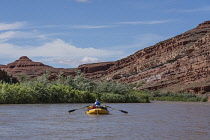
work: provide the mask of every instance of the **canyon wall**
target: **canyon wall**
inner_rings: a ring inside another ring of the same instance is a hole
[[[200,24],[195,28],[184,33],[158,43],[154,45],[138,51],[130,56],[114,62],[104,62],[100,63],[88,64],[81,65],[77,68],[64,69],[60,68],[54,68],[43,64],[39,62],[34,62],[28,58],[29,57],[24,56],[14,62],[7,65],[0,65],[0,69],[5,70],[9,74],[15,76],[22,75],[26,75],[31,78],[39,76],[44,73],[49,69],[51,72],[51,77],[55,79],[57,75],[62,72],[63,76],[71,75],[75,76],[75,71],[79,70],[84,73],[86,77],[96,80],[114,80],[118,82],[135,85],[134,86],[138,89],[160,90],[165,92],[170,91],[177,92],[181,92],[185,91],[200,94],[210,93],[210,20]]]
[[[105,75],[106,79],[111,79],[116,80],[123,83],[133,84],[137,84],[139,89],[143,89],[156,90],[160,89],[164,91],[172,91],[177,92],[184,91],[188,91],[200,94],[203,93],[210,92],[210,21],[206,21],[195,28],[182,34],[161,42],[149,47],[139,51],[132,55],[118,61],[117,61],[115,65],[108,69]]]
[[[135,86],[140,89],[158,90],[167,91],[172,91],[176,92],[187,91],[200,94],[210,92],[210,21],[206,21],[194,29],[188,31],[184,33],[164,41],[160,42],[153,46],[148,47],[133,54],[123,59],[116,61],[114,66],[112,66],[101,75],[101,79],[111,80],[115,80],[124,83],[137,85]],[[93,73],[91,79],[98,79],[98,77],[95,77],[96,71],[94,75]]]

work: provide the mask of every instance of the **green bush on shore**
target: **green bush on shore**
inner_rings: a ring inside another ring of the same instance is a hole
[[[79,90],[67,85],[59,84],[46,84],[34,82],[26,86],[24,83],[18,83],[14,84],[2,83],[0,85],[0,103],[3,104],[10,104],[41,103],[89,103],[94,102],[96,98],[100,99],[102,103],[103,102],[109,102],[113,103],[117,102],[121,103],[128,102],[148,102],[147,97],[145,94],[138,94],[140,95],[128,93],[123,95],[119,94],[109,93],[100,93],[100,94],[87,91],[85,91]]]
[[[120,84],[112,81],[110,82],[105,81],[97,82],[87,79],[79,75],[74,78],[70,76],[66,77],[59,76],[58,80],[52,81],[47,80],[49,75],[50,74],[45,74],[35,79],[37,80],[23,82],[14,84],[4,83],[6,82],[0,82],[0,104],[18,104],[41,103],[94,103],[96,98],[102,102],[117,103],[115,102],[122,103],[130,103],[134,102],[136,103],[145,102],[149,102],[149,99],[146,93],[141,91],[136,90],[136,91],[126,85]]]
[[[65,85],[58,84],[60,85],[51,84],[35,83],[37,82],[27,86],[22,83],[18,84],[13,84],[11,85],[7,83],[4,83],[0,84],[0,103],[3,104],[14,104],[35,103],[79,103],[94,102],[96,98],[96,94],[88,92],[89,91],[82,91],[78,90],[66,85]]]
[[[205,95],[198,95],[190,93],[174,93],[170,92],[164,93],[157,91],[150,91],[148,92],[149,98],[150,100],[165,101],[178,101],[193,102],[206,102],[208,99],[209,98]]]

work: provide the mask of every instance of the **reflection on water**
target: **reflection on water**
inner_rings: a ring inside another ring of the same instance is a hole
[[[37,140],[49,140],[47,139],[55,140],[59,139],[86,140],[96,140],[100,139],[107,140],[105,139],[113,140],[117,139],[124,140],[155,140],[161,140],[165,139],[176,140],[208,140],[210,136],[210,103],[196,103],[174,102],[152,102],[154,103],[140,104],[106,104],[112,107],[128,111],[130,113],[125,114],[117,110],[110,110],[111,115],[86,115],[84,109],[77,110],[70,114],[68,114],[68,110],[73,109],[80,108],[88,104],[40,104],[30,105],[0,105],[0,140],[20,140],[24,139]]]

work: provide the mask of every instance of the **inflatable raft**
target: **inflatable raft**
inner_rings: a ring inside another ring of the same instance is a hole
[[[88,106],[86,112],[86,114],[109,114],[109,112],[106,106],[94,107],[96,106]]]

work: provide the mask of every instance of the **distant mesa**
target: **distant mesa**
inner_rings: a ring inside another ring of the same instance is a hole
[[[5,68],[12,68],[23,67],[38,66],[46,66],[40,62],[34,62],[31,60],[26,56],[23,56],[18,59],[20,60],[16,60],[16,61],[5,66]]]
[[[1,67],[2,70],[4,70],[10,75],[17,77],[17,78],[23,75],[25,75],[29,77],[29,78],[33,78],[41,75],[46,72],[47,69],[49,69],[53,70],[54,68],[50,66],[46,65],[42,64],[44,63],[39,62],[35,62],[30,59],[26,56],[23,56],[21,57],[17,60],[11,63]]]

